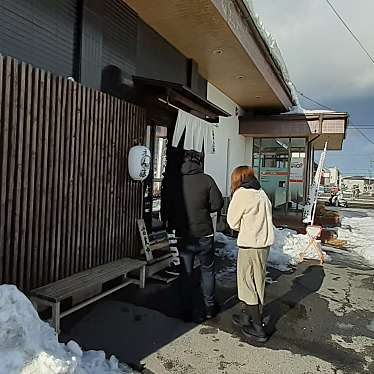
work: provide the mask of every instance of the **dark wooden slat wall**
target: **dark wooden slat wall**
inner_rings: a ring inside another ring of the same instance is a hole
[[[136,226],[136,219],[142,216],[142,186],[127,175],[127,153],[136,141],[144,137],[145,115],[142,109],[118,99],[49,73],[9,57],[0,57],[0,283],[11,283],[26,291],[65,277],[83,270],[127,256],[136,257],[140,248]]]

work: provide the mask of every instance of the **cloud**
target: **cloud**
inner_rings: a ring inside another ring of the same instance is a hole
[[[309,95],[327,101],[346,96],[362,96],[363,93],[372,91],[374,87],[374,66],[341,23],[324,0],[255,0],[254,4],[258,13],[268,29],[278,41],[292,78],[299,89]],[[369,51],[374,55],[374,38],[372,38],[372,16],[374,12],[374,1],[370,0],[340,0],[332,1],[342,16],[360,38]]]
[[[254,0],[255,7],[267,28],[275,37],[282,52],[292,79],[300,91],[312,98],[339,111],[347,111],[351,116],[350,123],[363,124],[374,124],[374,66],[332,11],[325,0]],[[368,174],[369,161],[374,159],[374,146],[357,131],[352,128],[347,131],[347,138],[343,144],[343,152],[328,152],[326,163],[330,166],[336,166],[342,170],[344,174]],[[374,5],[374,0],[331,0],[338,11],[373,56],[374,54],[374,41],[372,27],[373,23]],[[374,127],[369,130],[362,130],[369,138],[374,140]],[[303,107],[314,109],[315,105],[305,100],[301,100]]]

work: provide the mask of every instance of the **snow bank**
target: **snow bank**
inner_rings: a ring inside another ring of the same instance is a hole
[[[59,343],[54,330],[46,323],[40,320],[36,311],[27,297],[14,286],[10,285],[0,285],[0,374],[118,374],[122,373],[131,374],[135,373],[127,366],[119,363],[113,355],[108,361],[103,351],[91,351],[83,352],[77,343],[70,341],[67,345]]]
[[[300,257],[301,254],[307,246],[309,239],[307,235],[297,234],[295,231],[287,229],[281,229],[275,228],[275,241],[273,245],[270,249],[268,260],[268,265],[281,271],[288,271],[292,269],[292,266],[296,265],[301,262]],[[238,250],[236,240],[228,237],[221,233],[217,233],[215,237],[215,242],[222,244],[217,246],[216,253],[220,257],[229,259],[233,262],[236,261]],[[318,255],[312,246],[307,252],[304,258],[309,259],[314,259],[319,260]],[[237,270],[229,268],[229,271],[235,271]]]
[[[342,240],[346,240],[349,245],[349,249],[354,251],[367,260],[370,265],[374,266],[374,248],[373,244],[374,240],[374,235],[373,231],[374,227],[374,219],[373,215],[368,217],[352,217],[354,218],[343,217],[342,221],[341,226],[338,230],[338,238]]]

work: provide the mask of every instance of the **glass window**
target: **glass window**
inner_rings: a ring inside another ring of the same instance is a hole
[[[253,167],[256,175],[259,179],[262,186],[272,202],[274,209],[279,209],[292,208],[301,209],[304,197],[304,169],[306,162],[306,155],[305,150],[306,142],[305,138],[258,138],[254,139],[253,156]]]
[[[259,177],[262,187],[268,195],[275,209],[280,208],[284,208],[287,202],[287,191],[289,168],[289,152],[290,142],[288,138],[263,138],[261,141],[261,157]]]
[[[306,139],[304,138],[291,138],[291,147],[294,148],[300,148],[304,149],[306,144]]]

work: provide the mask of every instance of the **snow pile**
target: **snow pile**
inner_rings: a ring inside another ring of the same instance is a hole
[[[275,241],[271,249],[268,262],[271,266],[283,271],[290,267],[290,265],[294,266],[301,262],[301,255],[304,253],[304,259],[320,260],[319,256],[314,246],[309,246],[308,251],[304,252],[308,246],[310,239],[308,235],[298,234],[295,231],[287,229],[275,229]],[[322,251],[327,262],[330,258],[326,253]],[[321,249],[321,243],[317,240],[317,244]],[[274,257],[274,262],[272,262],[272,252]],[[285,262],[288,256],[288,264]]]
[[[219,245],[216,245],[215,252],[216,256],[228,260],[229,264],[226,264],[224,268],[220,270],[216,273],[216,279],[226,286],[235,286],[235,277],[232,276],[236,273],[236,263],[238,252],[238,248],[236,244],[236,240],[232,238],[226,236],[220,232],[216,232],[215,237],[215,242]]]
[[[223,246],[216,246],[215,252],[217,256],[222,258],[226,258],[232,262],[236,262],[238,253],[238,248],[236,242],[236,240],[232,238],[227,236],[220,232],[215,233],[215,242],[218,243],[223,244]]]
[[[341,226],[338,230],[338,238],[342,240],[346,240],[349,244],[349,248],[357,253],[368,261],[370,265],[374,265],[374,249],[373,245],[374,239],[374,234],[373,230],[374,226],[374,219],[373,215],[368,217],[343,217],[342,221]]]
[[[54,331],[48,324],[40,320],[36,311],[27,297],[14,286],[10,285],[0,285],[0,374],[118,374],[122,373],[130,374],[134,372],[125,365],[120,364],[114,356],[107,360],[104,352],[93,351],[83,352],[77,343],[72,341],[67,344],[60,344]]]
[[[289,271],[294,266],[301,262],[300,256],[307,246],[310,238],[306,235],[298,234],[294,231],[289,229],[283,229],[275,228],[274,232],[275,236],[275,240],[273,246],[271,246],[268,259],[268,265],[281,271]],[[219,257],[226,258],[232,262],[236,261],[238,250],[236,240],[228,237],[221,233],[217,233],[215,237],[215,241],[222,245],[218,245],[216,249],[216,253]],[[313,247],[310,247],[303,258],[308,259],[314,259],[319,260],[318,255]],[[236,271],[235,267],[229,267],[225,272],[234,272]]]
[[[287,271],[291,270],[291,266],[297,264],[300,256],[294,258],[287,253],[286,252],[286,248],[293,248],[289,245],[287,246],[288,241],[294,237],[292,236],[297,236],[296,232],[292,230],[286,229],[280,229],[274,228],[274,244],[271,246],[268,259],[268,265],[281,271]]]

